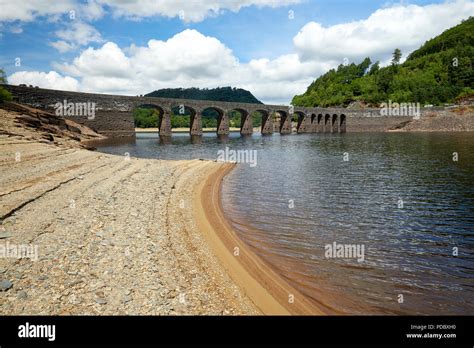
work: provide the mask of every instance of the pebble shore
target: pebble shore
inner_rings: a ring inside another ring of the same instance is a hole
[[[141,159],[103,154],[76,146],[64,136],[50,135],[18,124],[19,113],[0,109],[0,247],[26,245],[37,248],[37,259],[0,256],[0,315],[167,315],[202,314],[219,315],[258,314],[259,310],[227,274],[197,228],[192,209],[194,188],[219,164],[211,161],[169,161]]]

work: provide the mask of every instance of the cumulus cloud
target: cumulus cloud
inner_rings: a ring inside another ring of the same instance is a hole
[[[150,40],[146,46],[138,47],[134,45],[123,50],[111,41],[96,49],[90,47],[84,51],[69,64],[56,64],[55,68],[64,74],[76,77],[81,81],[80,87],[83,91],[128,94],[141,94],[158,88],[173,87],[214,87],[228,85],[248,88],[261,98],[268,102],[288,102],[288,97],[302,91],[316,74],[324,72],[329,66],[325,63],[313,62],[300,62],[296,54],[282,56],[274,60],[263,59],[253,60],[246,64],[239,64],[232,51],[216,38],[206,36],[195,30],[186,29],[166,41]]]
[[[133,46],[130,50],[132,64],[136,70],[141,72],[146,76],[155,76],[166,81],[176,79],[178,75],[190,79],[196,79],[210,77],[218,77],[227,69],[232,69],[236,61],[231,50],[215,38],[203,35],[195,30],[187,29],[166,41],[150,40],[146,47],[137,47]]]
[[[356,21],[325,27],[313,21],[305,25],[293,39],[294,45],[302,61],[311,61],[315,59],[324,60],[333,60],[341,62],[346,58],[350,61],[359,61],[368,56],[373,59],[386,60],[395,48],[400,48],[404,54],[408,53],[419,47],[423,42],[439,34],[443,31],[457,24],[462,20],[474,14],[474,2],[461,0],[452,2],[422,6],[414,5],[398,5],[377,10],[365,20]]]
[[[71,77],[67,76],[63,76],[54,71],[51,71],[47,73],[43,72],[27,71],[21,71],[13,74],[8,77],[9,83],[16,85],[23,83],[30,85],[39,86],[43,88],[56,89],[74,91],[79,91],[79,82],[75,79]]]
[[[80,21],[73,21],[64,29],[56,31],[55,35],[61,40],[50,43],[50,45],[57,49],[62,53],[75,49],[78,47],[86,45],[92,42],[99,42],[103,41],[99,32],[92,26],[88,24],[84,23]]]
[[[80,55],[73,60],[72,64],[57,65],[62,71],[73,76],[86,77],[91,76],[119,78],[130,77],[132,73],[132,69],[129,58],[125,56],[124,52],[113,42],[108,42],[101,47],[97,49],[90,47],[82,52]]]

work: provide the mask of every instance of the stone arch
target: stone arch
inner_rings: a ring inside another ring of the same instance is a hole
[[[311,126],[312,132],[317,132],[317,115],[315,113],[311,113]]]
[[[339,128],[338,123],[338,116],[337,114],[333,114],[332,118],[331,127],[332,133],[338,133]]]
[[[291,134],[292,130],[292,126],[291,121],[292,118],[286,110],[278,109],[274,111],[279,115],[280,119],[280,124],[279,126],[280,134]]]
[[[319,113],[317,117],[317,132],[322,133],[324,132],[324,117],[322,113]]]
[[[174,115],[190,115],[192,116],[197,114],[198,113],[196,109],[193,107],[189,105],[188,105],[185,102],[177,104],[172,104],[170,108]]]
[[[340,116],[339,125],[339,132],[341,133],[345,133],[346,131],[346,116],[345,114],[341,114]]]
[[[306,133],[311,132],[311,116],[308,116],[305,112],[301,111],[294,111],[294,114],[297,115],[297,133]]]
[[[229,109],[228,112],[229,114],[235,111],[239,112],[241,116],[240,117],[241,120],[240,125],[240,133],[243,135],[249,135],[253,133],[253,128],[252,119],[251,115],[249,111],[245,109],[237,107],[238,108]]]
[[[273,114],[270,110],[261,109],[257,109],[254,111],[260,113],[262,118],[261,127],[261,134],[265,135],[266,134],[272,134],[274,129],[274,125]]]
[[[178,116],[189,117],[189,127],[190,131],[189,131],[191,135],[202,135],[202,129],[201,116],[199,112],[195,108],[190,106],[183,101],[183,103],[173,104],[170,109],[171,109],[173,115]]]
[[[153,120],[153,115],[149,115],[145,116],[145,119],[152,120],[153,124],[152,128],[157,127],[160,135],[169,136],[171,135],[171,124],[169,116],[169,112],[161,106],[153,103],[149,103],[143,102],[145,103],[138,103],[134,104],[133,109],[133,113],[134,123],[135,127],[139,127],[142,125],[138,123],[139,119],[140,110],[152,110],[158,113],[156,116],[156,121]]]
[[[209,110],[211,110],[215,113],[216,121],[215,128],[216,126],[216,133],[219,134],[228,134],[229,132],[229,124],[227,116],[224,110],[218,107],[214,106],[205,106],[200,110],[199,114],[201,115],[201,123],[203,123],[202,121],[202,117],[205,116],[205,112]]]

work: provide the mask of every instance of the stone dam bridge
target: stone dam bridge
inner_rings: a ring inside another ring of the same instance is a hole
[[[277,132],[284,134],[292,133],[293,129],[292,120],[297,119],[296,126],[297,133],[344,133],[350,131],[383,131],[413,119],[411,116],[402,116],[380,117],[380,109],[313,108],[275,105],[180,99],[82,93],[23,86],[5,85],[3,86],[13,94],[13,101],[55,113],[55,103],[95,103],[95,112],[94,119],[85,115],[63,116],[85,125],[109,137],[126,137],[135,136],[133,110],[139,107],[155,108],[159,113],[158,127],[160,136],[171,136],[171,116],[172,110],[185,109],[191,120],[190,135],[195,136],[202,135],[202,126],[201,117],[203,110],[212,109],[218,113],[217,128],[217,135],[224,135],[229,133],[229,120],[231,112],[238,111],[241,116],[240,134],[249,135],[253,133],[252,120],[252,115],[258,111],[262,116],[261,129],[261,134],[270,134]]]

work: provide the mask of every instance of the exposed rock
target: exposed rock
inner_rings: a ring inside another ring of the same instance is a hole
[[[441,113],[437,112],[430,113],[418,119],[414,119],[407,122],[403,122],[388,130],[390,131],[395,131],[404,132],[408,131],[419,132],[453,132],[474,131],[474,114],[470,107],[462,107],[464,108],[455,109]]]
[[[20,136],[29,140],[35,140],[39,142],[54,142],[59,139],[64,140],[64,145],[78,147],[89,148],[90,146],[82,142],[86,141],[106,138],[91,129],[74,121],[62,118],[51,113],[15,103],[8,102],[0,104],[0,109],[8,111],[5,115],[10,117],[11,123],[7,119],[2,121],[1,125],[1,133],[12,136]]]
[[[26,291],[20,291],[18,294],[18,298],[21,299],[26,299],[28,297]]]
[[[1,281],[0,282],[0,291],[6,291],[12,288],[13,284],[9,280],[5,279]]]

